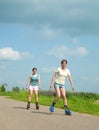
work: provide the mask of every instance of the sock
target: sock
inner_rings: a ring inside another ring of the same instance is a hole
[[[56,103],[54,101],[52,104],[53,108],[54,107]]]
[[[30,107],[30,101],[28,101],[27,105],[27,109],[31,108]]]
[[[38,102],[36,102],[36,108],[39,107]]]
[[[65,107],[63,108],[68,109],[68,106],[66,105],[63,106]]]
[[[30,104],[30,101],[28,101],[28,104]]]

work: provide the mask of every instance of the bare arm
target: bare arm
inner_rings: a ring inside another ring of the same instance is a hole
[[[40,74],[38,77],[38,85],[39,89],[41,89],[41,85]]]
[[[30,84],[31,78],[30,76],[27,83],[27,86],[26,87],[28,88]]]
[[[72,79],[72,76],[70,74],[68,77],[71,85],[72,87],[73,92],[74,91],[74,87]]]
[[[55,72],[53,76],[52,75],[51,85],[50,83],[50,88],[52,88],[55,80],[56,78],[57,73]]]

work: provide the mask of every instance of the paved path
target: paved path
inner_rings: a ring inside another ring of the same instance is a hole
[[[51,114],[49,112],[49,107],[41,106],[39,111],[36,111],[35,108],[34,104],[31,105],[31,109],[29,110],[26,109],[26,103],[24,102],[16,101],[9,99],[5,97],[0,97],[0,130],[99,130],[99,117],[89,115],[85,114],[81,114],[73,112],[73,114],[72,116],[68,116],[64,115],[64,111],[60,109],[55,109],[55,113]]]

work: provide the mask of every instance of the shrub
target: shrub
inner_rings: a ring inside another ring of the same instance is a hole
[[[4,85],[3,84],[0,88],[1,93],[2,92],[6,92],[6,89]]]
[[[19,92],[20,91],[19,87],[13,87],[12,90],[14,92]]]

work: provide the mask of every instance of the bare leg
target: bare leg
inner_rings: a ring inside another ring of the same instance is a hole
[[[38,102],[38,90],[35,90],[33,91],[35,96],[35,101]]]
[[[29,92],[28,102],[27,105],[27,109],[31,108],[30,107],[30,104],[33,92],[31,89]]]
[[[32,97],[33,91],[31,89],[29,92],[28,102],[30,102]]]
[[[39,109],[38,98],[38,90],[34,90],[35,99],[36,103],[36,109],[38,110]]]
[[[61,88],[60,89],[61,93],[64,105],[65,106],[67,106],[67,101],[65,89]]]
[[[54,112],[54,107],[56,103],[60,97],[60,89],[57,87],[56,89],[55,87],[56,97],[52,103],[52,105],[50,107],[50,111],[53,112]]]
[[[67,102],[66,94],[65,89],[61,88],[60,87],[61,94],[63,99],[65,112],[66,115],[71,115],[71,111],[68,109]]]
[[[56,97],[53,102],[55,103],[59,100],[60,96],[60,89],[57,87],[56,89],[55,87]]]
[[[65,112],[66,115],[71,115],[71,111],[68,109],[67,102],[66,94],[65,89],[61,88],[60,87],[61,94],[63,99]]]

